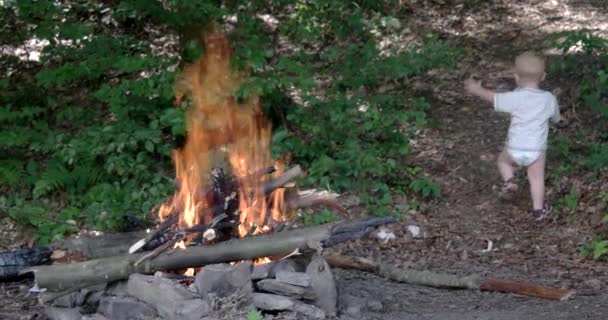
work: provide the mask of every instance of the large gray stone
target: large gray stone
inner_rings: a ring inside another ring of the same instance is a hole
[[[259,280],[269,278],[274,278],[277,272],[284,271],[297,272],[297,264],[291,259],[285,259],[283,260],[278,260],[270,262],[265,264],[259,265],[254,266],[251,276],[252,280]]]
[[[97,312],[109,319],[114,320],[141,320],[158,319],[158,316],[153,307],[139,300],[129,297],[114,297],[110,296],[108,297],[104,297],[100,302]]]
[[[134,274],[129,277],[127,290],[130,295],[153,306],[157,312],[163,319],[198,320],[208,315],[209,311],[209,307],[208,303],[178,283],[165,278],[138,274]]]
[[[197,274],[195,281],[197,290],[201,297],[206,297],[210,292],[221,298],[231,295],[237,292],[244,295],[250,294],[253,290],[251,278],[252,268],[252,263],[248,261],[239,263],[233,266],[226,264],[217,264],[205,266],[202,271]]]
[[[252,301],[255,307],[262,310],[271,311],[277,311],[290,310],[293,306],[295,300],[282,296],[272,294],[260,293],[254,293],[252,296]]]
[[[112,282],[107,284],[105,291],[107,295],[116,296],[129,296],[128,289],[128,282],[123,280],[119,280],[119,281]]]
[[[327,314],[333,316],[337,315],[337,308],[338,294],[334,278],[329,265],[327,263],[319,254],[314,254],[311,258],[311,260],[306,270],[306,274],[310,275],[312,291],[316,294],[316,298],[313,303],[316,306],[323,310]]]
[[[45,313],[47,317],[51,320],[81,320],[82,316],[77,308],[71,308],[53,307],[49,306],[45,308]]]
[[[311,284],[311,278],[308,274],[299,272],[280,271],[276,273],[276,280],[284,283],[302,287],[309,287]]]
[[[54,299],[51,303],[52,306],[69,308],[73,308],[82,306],[91,301],[91,295],[97,294],[98,297],[105,289],[105,285],[98,285],[85,288],[81,289],[63,296]]]
[[[253,293],[253,303],[256,308],[268,311],[283,311],[287,310],[296,312],[312,319],[325,319],[326,316],[324,311],[314,306],[286,297],[278,295],[261,293]]]
[[[266,279],[259,281],[256,285],[259,290],[293,298],[300,299],[314,300],[316,297],[315,293],[309,288],[294,285],[285,283],[275,279]]]

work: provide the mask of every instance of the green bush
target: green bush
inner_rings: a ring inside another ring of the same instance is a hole
[[[547,42],[547,46],[559,49],[564,56],[554,61],[553,70],[570,75],[573,81],[580,81],[580,101],[587,109],[583,111],[595,121],[589,122],[572,137],[562,136],[555,138],[553,151],[561,162],[559,169],[555,174],[566,173],[573,173],[579,170],[590,170],[599,179],[604,179],[608,165],[608,135],[606,130],[608,122],[608,40],[595,35],[588,30],[565,32],[552,35]],[[581,253],[585,255],[591,255],[595,260],[608,255],[608,234],[599,233],[591,242],[580,247]],[[558,200],[558,204],[566,210],[573,212],[579,205],[579,196],[574,189]],[[605,193],[596,195],[604,201],[608,201],[608,197]],[[586,70],[583,64],[591,66],[594,70]]]
[[[356,191],[380,214],[389,213],[393,193],[412,189],[424,196],[440,196],[440,190],[433,182],[400,165],[411,150],[409,141],[425,123],[429,103],[401,85],[404,80],[433,69],[454,67],[459,51],[430,34],[409,50],[393,49],[379,50],[378,40],[400,26],[400,22],[387,13],[394,4],[390,1],[276,1],[269,7],[265,1],[232,1],[174,0],[166,2],[142,0],[124,0],[109,2],[56,1],[5,1],[2,33],[17,46],[29,38],[47,42],[38,62],[24,62],[9,56],[0,58],[2,65],[21,72],[10,72],[0,83],[0,189],[0,210],[18,221],[36,227],[38,240],[45,243],[86,226],[102,229],[125,228],[124,213],[141,216],[173,193],[171,149],[183,140],[184,130],[183,111],[172,107],[172,87],[176,64],[193,60],[202,50],[195,42],[201,30],[212,21],[223,23],[229,15],[237,18],[230,36],[235,52],[234,67],[250,70],[252,75],[238,93],[241,98],[252,94],[261,95],[274,124],[273,145],[275,154],[291,153],[293,160],[307,167],[309,175],[302,183],[335,189]],[[259,13],[278,13],[281,21],[274,33],[267,31]]]

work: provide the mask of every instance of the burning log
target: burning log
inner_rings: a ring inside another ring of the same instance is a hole
[[[167,253],[163,253],[154,258],[135,265],[146,253],[118,256],[65,265],[40,266],[33,268],[37,285],[41,288],[54,292],[62,291],[66,293],[82,288],[94,285],[127,278],[131,273],[153,273],[157,271],[174,270],[201,267],[209,264],[247,260],[271,256],[285,256],[305,252],[319,250],[343,242],[361,238],[378,226],[394,222],[395,218],[386,217],[359,220],[291,230],[268,235],[262,235],[230,240],[213,245],[192,247]]]
[[[143,248],[152,249],[163,243],[158,242],[158,245],[150,245],[153,241],[164,234],[169,229],[173,226],[178,223],[180,215],[179,212],[175,212],[167,218],[152,232],[132,245],[129,249],[129,253],[134,253]],[[296,165],[285,172],[272,181],[265,183],[262,188],[266,196],[270,195],[274,191],[284,186],[298,177],[302,175],[302,170],[300,166]],[[224,211],[225,204],[204,210],[212,213]],[[264,172],[255,174],[253,175],[260,176],[272,170],[268,167]],[[224,213],[232,217],[235,213]],[[298,207],[302,207],[305,205],[301,205]]]
[[[375,262],[367,259],[334,254],[324,256],[325,260],[333,267],[348,269],[354,269],[374,273],[395,281],[433,287],[484,290],[518,294],[552,300],[565,300],[570,298],[574,294],[570,290],[563,288],[546,287],[526,282],[521,282],[501,280],[489,278],[484,279],[479,275],[471,275],[463,277],[442,273],[437,273],[429,271],[421,271],[395,267],[390,265]]]

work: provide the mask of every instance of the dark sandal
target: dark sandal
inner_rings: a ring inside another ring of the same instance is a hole
[[[514,178],[511,178],[503,183],[503,185],[500,191],[500,198],[505,199],[507,200],[512,199],[513,195],[517,192],[518,188],[517,184],[512,182]]]
[[[532,216],[535,221],[539,221],[543,219],[548,216],[551,211],[551,209],[549,205],[547,204],[546,203],[542,209],[533,210],[532,212]]]

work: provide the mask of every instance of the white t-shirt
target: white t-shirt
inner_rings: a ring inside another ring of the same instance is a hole
[[[559,107],[556,98],[552,93],[538,89],[526,88],[519,88],[513,91],[501,93],[496,93],[494,97],[494,107],[496,111],[509,113],[511,116],[511,121],[508,133],[507,143],[506,147],[512,150],[531,151],[541,151],[546,150],[549,127],[549,119],[557,123],[560,119]]]

